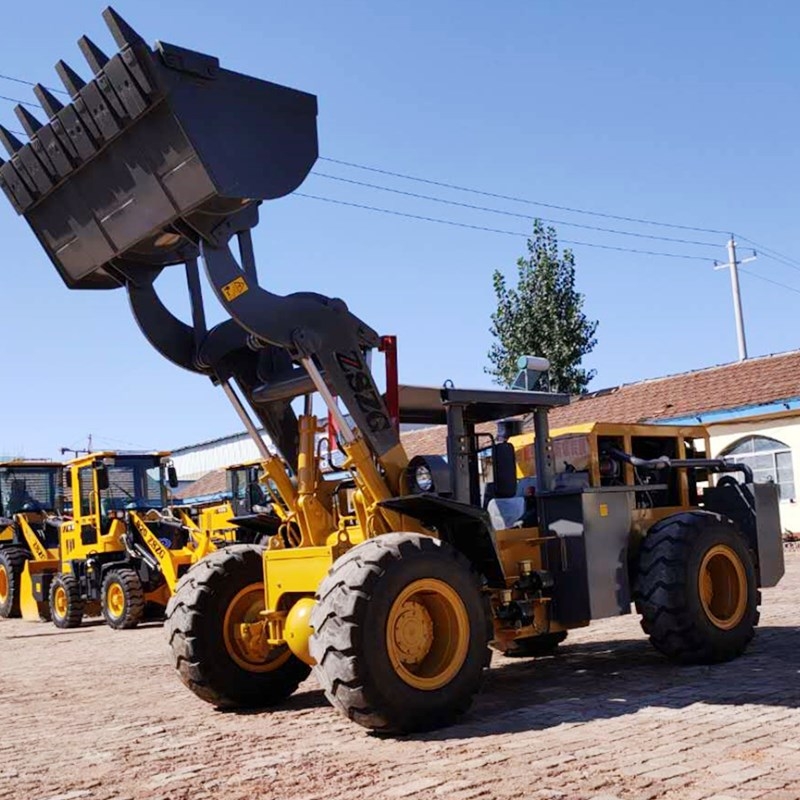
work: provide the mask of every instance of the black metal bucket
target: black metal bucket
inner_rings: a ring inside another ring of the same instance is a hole
[[[17,211],[25,217],[69,288],[115,288],[123,283],[115,273],[114,260],[122,260],[128,272],[136,263],[149,268],[181,263],[196,255],[199,238],[214,240],[214,230],[247,204],[288,195],[302,183],[318,157],[316,96],[221,68],[215,57],[158,42],[153,49],[110,7],[102,13],[120,51],[109,59],[85,36],[78,43],[95,76],[86,84],[63,60],[55,67],[73,102],[64,106],[41,85],[34,90],[50,121],[43,125],[21,105],[15,110],[31,141],[24,145],[0,125],[0,138],[12,157],[0,163],[0,184]]]

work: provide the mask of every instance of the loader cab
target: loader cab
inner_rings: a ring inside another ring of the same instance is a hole
[[[152,509],[163,509],[167,504],[168,467],[171,463],[166,453],[120,453],[105,451],[87,455],[70,462],[67,469],[68,484],[72,499],[73,523],[64,527],[67,540],[65,546],[67,553],[74,558],[83,557],[90,551],[106,552],[122,549],[121,537],[127,528],[128,511],[145,512]]]
[[[227,473],[227,489],[230,495],[233,515],[237,517],[254,513],[256,508],[266,506],[269,502],[260,481],[261,473],[260,462],[249,462],[243,464],[235,465],[228,468]]]
[[[62,496],[62,465],[54,462],[7,462],[0,465],[0,516],[10,517],[19,513],[52,513],[59,509]]]
[[[417,456],[411,459],[405,475],[406,496],[390,506],[407,512],[440,529],[448,517],[456,513],[473,519],[476,531],[488,524],[493,530],[508,529],[528,514],[535,514],[535,482],[520,485],[516,450],[511,442],[500,440],[493,431],[498,421],[533,414],[537,426],[544,434],[543,441],[548,441],[547,413],[550,408],[568,403],[568,395],[536,390],[463,390],[452,387],[434,388],[401,386],[399,390],[401,422],[408,422],[446,425],[446,455]],[[546,477],[542,474],[542,485],[549,487]],[[463,524],[461,530],[469,529],[470,524]]]
[[[57,547],[58,541],[57,526],[52,519],[53,515],[63,513],[63,472],[61,463],[43,461],[15,461],[0,464],[0,517],[8,521],[0,524],[0,542],[13,543],[22,545],[26,544],[26,536],[32,536],[38,539],[40,544],[27,542],[28,546],[50,548]]]

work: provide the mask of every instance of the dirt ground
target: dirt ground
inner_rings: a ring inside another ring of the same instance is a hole
[[[743,798],[800,799],[800,632],[796,611],[800,605],[800,552],[787,553],[787,576],[778,588],[764,592],[761,627],[747,654],[734,663],[712,667],[678,668],[666,662],[649,646],[633,616],[600,623],[571,635],[557,656],[540,660],[496,658],[485,690],[461,724],[429,735],[380,739],[335,714],[312,678],[283,706],[269,713],[220,713],[195,698],[180,684],[168,663],[163,632],[158,624],[118,633],[98,623],[65,632],[48,625],[0,619],[0,800],[228,799],[427,798],[462,800],[469,798],[556,798],[608,800],[622,798],[684,800]]]

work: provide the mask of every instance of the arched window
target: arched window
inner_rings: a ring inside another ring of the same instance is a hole
[[[777,483],[781,500],[795,499],[795,493],[791,449],[787,444],[772,438],[760,436],[749,436],[738,441],[722,452],[722,457],[729,461],[737,461],[752,468],[755,483],[772,482]]]

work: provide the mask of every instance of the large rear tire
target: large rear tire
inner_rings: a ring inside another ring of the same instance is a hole
[[[82,621],[84,610],[84,602],[81,596],[79,583],[75,576],[71,574],[59,573],[53,577],[50,588],[49,597],[51,619],[56,626],[63,629],[79,627]]]
[[[20,603],[20,589],[22,572],[29,553],[20,547],[5,547],[0,550],[0,617],[7,618],[16,618],[21,616]]]
[[[428,730],[447,725],[467,710],[479,689],[490,659],[491,623],[480,580],[465,557],[449,544],[417,533],[394,533],[378,536],[355,547],[336,561],[318,589],[316,606],[312,609],[310,652],[317,663],[313,670],[330,702],[348,718],[368,728],[396,732]]]
[[[143,587],[137,573],[133,570],[126,567],[108,572],[103,580],[101,592],[102,614],[107,624],[111,627],[118,630],[135,628],[144,617],[145,604]]]
[[[285,645],[279,648],[267,646],[256,625],[263,622],[264,598],[262,548],[250,545],[232,545],[203,558],[181,578],[167,607],[165,629],[171,647],[174,665],[183,683],[200,698],[220,708],[246,707],[251,708],[266,707],[286,700],[309,674],[310,668],[294,656]]]
[[[753,637],[759,618],[758,606],[760,601],[754,560],[746,541],[733,524],[721,516],[705,512],[688,512],[671,517],[653,526],[644,538],[639,555],[639,567],[634,594],[637,611],[642,615],[642,626],[655,648],[673,660],[685,663],[714,663],[728,661],[742,654]]]

